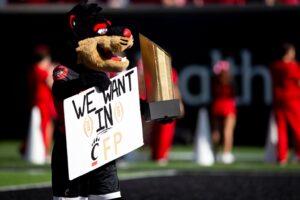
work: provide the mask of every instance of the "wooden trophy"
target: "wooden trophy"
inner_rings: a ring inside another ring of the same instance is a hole
[[[173,86],[172,75],[171,56],[163,49],[159,46],[143,35],[139,33],[140,47],[142,56],[143,68],[147,101],[148,102],[145,111],[144,116],[146,121],[159,120],[170,118],[177,118],[180,114],[180,104],[179,100],[174,98],[174,91]]]

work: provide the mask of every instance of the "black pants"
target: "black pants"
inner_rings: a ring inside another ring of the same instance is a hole
[[[71,181],[69,180],[68,173],[67,155],[65,135],[60,133],[55,139],[55,143],[53,148],[52,159],[52,189],[54,197],[87,197],[91,195],[104,195],[102,196],[113,194],[117,198],[107,198],[112,199],[121,198],[116,194],[120,193],[119,181],[117,175],[117,171],[115,161],[113,161]]]

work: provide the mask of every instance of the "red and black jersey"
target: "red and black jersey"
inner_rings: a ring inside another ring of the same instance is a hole
[[[272,64],[270,69],[272,78],[274,103],[280,105],[286,104],[292,101],[293,100],[300,100],[300,67],[298,62],[294,61],[288,62],[281,61],[277,61]]]

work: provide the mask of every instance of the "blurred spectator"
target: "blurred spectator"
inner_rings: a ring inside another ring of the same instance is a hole
[[[130,2],[130,0],[107,0],[107,3],[106,3],[108,7],[115,8],[123,8],[127,6],[128,6],[128,5]]]
[[[198,6],[213,5],[245,5],[247,2],[244,0],[194,0],[194,5]]]
[[[203,5],[203,1],[205,0],[129,0],[131,4],[136,4],[153,5],[160,5],[168,7],[183,7],[189,5],[194,5],[192,4],[199,5]]]
[[[180,7],[186,6],[188,2],[188,0],[162,0],[162,4],[165,6],[169,6]]]
[[[130,3],[133,4],[139,4],[144,5],[142,4],[155,5],[161,5],[161,1],[163,0],[130,0]]]
[[[159,122],[154,122],[151,130],[150,137],[151,155],[151,159],[161,165],[165,165],[168,163],[169,157],[169,153],[171,149],[172,144],[176,126],[177,119],[173,119],[173,121],[169,123],[163,124]],[[181,118],[184,114],[184,109],[179,88],[178,85],[178,76],[177,72],[173,67],[172,70],[173,84],[174,90],[174,95],[175,99],[179,99],[180,101],[181,111],[182,115]]]
[[[213,65],[213,71],[214,75],[212,85],[212,90],[213,98],[211,110],[212,122],[212,139],[217,156],[216,157],[216,161],[228,164],[232,163],[235,159],[232,153],[234,128],[236,124],[236,116],[237,112],[236,105],[236,99],[234,86],[233,82],[233,78],[230,71],[230,62],[222,60]],[[223,149],[221,153],[217,152],[217,148],[222,140],[223,145]]]
[[[178,119],[173,119],[171,123],[167,123],[155,122],[157,121],[143,123],[143,127],[145,136],[145,143],[150,145],[151,155],[151,160],[155,161],[160,165],[167,165],[169,158],[169,154],[173,141],[177,120]],[[184,116],[184,106],[182,100],[181,95],[178,84],[178,75],[176,70],[172,67],[172,75],[174,94],[174,98],[180,101],[181,118]],[[145,89],[147,84],[151,84],[149,78],[145,77],[145,80],[143,81],[144,77],[142,60],[140,59],[137,64],[139,71],[139,75],[141,78],[139,79],[140,83],[140,98],[146,101],[146,96]]]
[[[293,143],[295,147],[296,156],[295,158],[298,162],[300,159],[300,92],[300,68],[299,64],[296,60],[296,50],[293,44],[288,43],[284,43],[281,48],[278,60],[276,60],[271,64],[270,68],[273,84],[273,110],[274,112],[278,130],[278,135],[277,158],[278,162],[283,165],[287,163],[288,159],[288,127],[291,131],[293,136]]]
[[[8,0],[7,2],[10,4],[20,3],[20,4],[24,3],[33,4],[44,4],[61,3],[72,4],[77,3],[80,1],[78,0]],[[95,0],[95,2],[106,4],[109,1],[123,1],[121,0]],[[123,0],[126,1],[128,0]]]
[[[299,0],[265,0],[265,4],[268,6],[283,5],[289,5],[293,6],[294,5],[298,5],[300,2]]]
[[[53,121],[56,117],[56,112],[55,110],[51,92],[52,83],[53,83],[52,75],[52,71],[54,67],[51,58],[50,51],[48,45],[36,45],[34,49],[33,56],[32,64],[28,72],[27,76],[29,93],[29,101],[31,109],[36,106],[39,109],[41,117],[41,122],[40,126],[46,154],[46,159],[50,160],[51,151],[52,143],[54,128],[54,121]],[[26,142],[23,148],[26,149]]]

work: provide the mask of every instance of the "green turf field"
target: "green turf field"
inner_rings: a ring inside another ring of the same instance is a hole
[[[174,146],[171,151],[169,164],[165,166],[161,166],[148,160],[149,152],[147,148],[143,147],[136,151],[130,154],[122,160],[118,162],[119,166],[119,174],[121,179],[130,177],[141,176],[154,173],[162,173],[171,172],[172,170],[195,171],[253,171],[269,171],[281,173],[288,172],[300,172],[300,164],[290,163],[283,167],[275,164],[267,164],[263,162],[264,153],[263,148],[255,147],[234,147],[234,153],[236,157],[236,162],[230,165],[218,164],[208,167],[199,166],[193,162],[193,150],[192,146]],[[51,174],[50,165],[33,165],[28,163],[23,160],[18,151],[20,141],[0,141],[0,189],[7,186],[30,184],[50,184]]]

